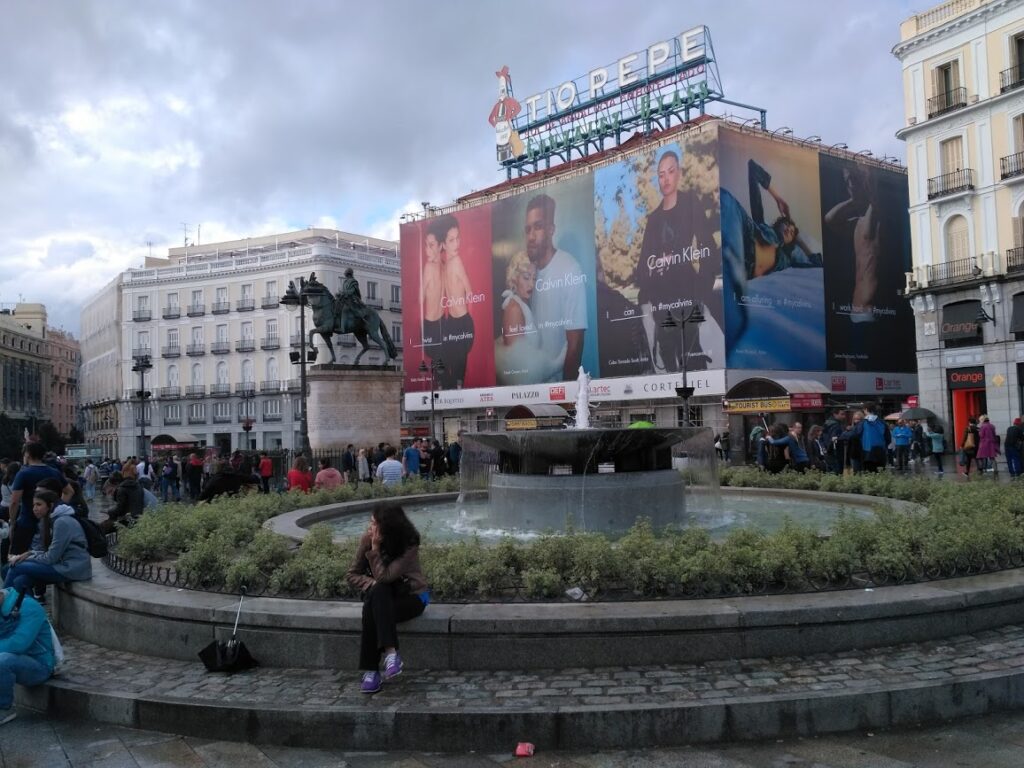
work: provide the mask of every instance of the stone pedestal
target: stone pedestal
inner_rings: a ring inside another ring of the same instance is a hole
[[[314,451],[329,450],[342,450],[350,443],[358,447],[369,447],[385,441],[397,447],[400,443],[402,373],[390,367],[384,368],[335,364],[311,366],[306,372],[309,387],[308,406],[308,425],[310,445]]]

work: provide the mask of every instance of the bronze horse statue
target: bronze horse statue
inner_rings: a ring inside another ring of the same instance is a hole
[[[336,363],[335,351],[331,339],[332,334],[352,333],[362,346],[353,364],[358,365],[360,359],[370,348],[368,339],[372,339],[385,353],[390,361],[397,358],[397,350],[381,318],[373,308],[360,304],[357,311],[344,311],[347,297],[340,295],[336,298],[327,287],[312,276],[310,281],[306,282],[303,291],[312,310],[314,327],[308,334],[308,344],[313,347],[313,334],[319,334],[323,339],[331,355],[331,363]]]

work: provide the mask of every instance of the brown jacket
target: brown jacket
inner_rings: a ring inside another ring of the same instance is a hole
[[[370,534],[366,533],[362,536],[356,553],[347,575],[348,582],[362,591],[367,590],[376,583],[391,583],[405,579],[409,585],[411,593],[418,594],[425,592],[429,586],[422,572],[418,557],[418,546],[411,546],[398,558],[385,564],[379,551],[372,550]]]

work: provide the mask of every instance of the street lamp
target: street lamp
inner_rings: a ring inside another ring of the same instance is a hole
[[[152,393],[145,389],[145,375],[153,367],[150,355],[144,354],[133,357],[134,363],[131,370],[139,373],[140,387],[135,393],[139,401],[139,412],[140,446],[136,455],[145,459],[149,455],[146,449],[145,412],[145,405]]]
[[[250,382],[244,382],[239,394],[241,400],[242,420],[242,428],[245,433],[245,446],[246,450],[252,450],[253,446],[251,445],[249,436],[254,424],[254,420],[249,411],[249,404],[255,397],[255,385]]]
[[[300,366],[301,407],[300,422],[300,451],[306,454],[311,454],[308,430],[307,409],[307,364],[316,361],[317,353],[315,346],[307,350],[307,344],[305,320],[305,308],[308,304],[308,296],[305,291],[307,283],[306,278],[299,276],[297,288],[295,280],[289,281],[288,287],[280,302],[290,311],[300,310],[300,344],[299,351],[290,351],[289,356],[291,362]]]
[[[689,398],[693,396],[694,388],[688,384],[687,368],[689,351],[687,347],[685,330],[688,323],[700,324],[705,320],[701,305],[693,302],[689,308],[680,310],[678,320],[672,311],[668,311],[667,315],[660,325],[664,328],[680,328],[682,347],[682,385],[676,388],[677,395],[683,400],[684,414],[684,426],[690,426]]]
[[[435,421],[436,378],[438,374],[443,374],[446,369],[442,359],[438,358],[431,361],[429,368],[425,361],[421,361],[418,369],[421,374],[430,373],[430,428],[432,438],[437,436]]]

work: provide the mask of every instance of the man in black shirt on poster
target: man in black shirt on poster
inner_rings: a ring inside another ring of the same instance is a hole
[[[654,322],[654,342],[652,351],[665,371],[675,372],[682,369],[683,335],[677,328],[665,328],[661,325],[672,310],[688,315],[693,305],[710,312],[721,327],[720,307],[712,300],[716,275],[711,257],[711,248],[715,246],[713,235],[713,221],[694,192],[680,192],[680,158],[673,149],[662,153],[657,166],[659,189],[663,197],[661,204],[649,214],[645,225],[640,257],[635,270],[635,283],[639,289],[638,304],[651,304],[651,312]],[[697,324],[687,324],[684,330],[688,371],[708,369],[710,358],[700,346]]]

